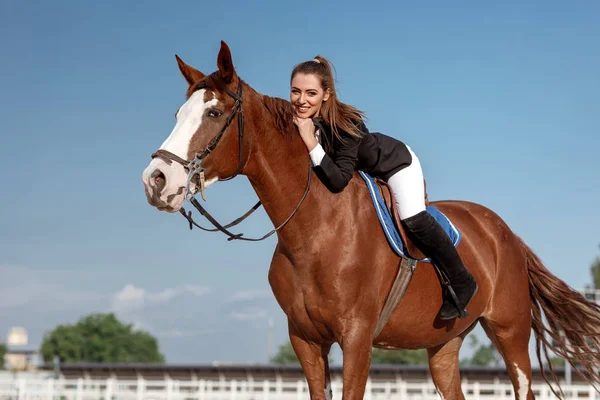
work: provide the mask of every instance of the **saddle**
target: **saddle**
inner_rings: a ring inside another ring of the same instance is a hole
[[[418,260],[425,259],[426,257],[412,242],[407,235],[404,227],[402,223],[397,209],[394,200],[393,190],[389,184],[380,178],[374,178],[374,181],[377,186],[388,210],[392,216],[397,230],[401,237],[405,247],[405,253],[411,258]],[[426,187],[426,181],[424,178],[424,195],[425,207],[429,206],[429,202]]]
[[[376,337],[383,330],[393,311],[401,301],[409,285],[417,265],[417,261],[431,263],[439,278],[441,284],[457,303],[457,298],[446,274],[436,265],[423,254],[407,235],[395,204],[393,188],[382,179],[372,177],[360,170],[359,175],[363,178],[371,195],[378,217],[387,239],[394,252],[402,257],[396,276],[381,313],[374,333]],[[424,179],[424,202],[427,210],[442,226],[455,246],[461,241],[461,235],[452,222],[435,207],[430,205],[426,189],[426,183]]]
[[[393,189],[385,181],[371,176],[362,171],[357,171],[365,182],[369,192],[379,220],[389,244],[394,252],[401,257],[427,263],[432,263],[410,239],[401,221],[395,205]],[[430,205],[426,190],[426,183],[424,179],[424,197],[425,209],[441,226],[456,247],[461,240],[461,233],[448,217],[441,212],[435,205]]]

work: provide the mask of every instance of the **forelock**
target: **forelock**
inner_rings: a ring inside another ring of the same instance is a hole
[[[227,89],[227,85],[218,72],[214,72],[203,79],[190,86],[186,94],[187,98],[188,98],[196,91],[202,88],[206,88],[207,91],[218,92],[225,92]]]

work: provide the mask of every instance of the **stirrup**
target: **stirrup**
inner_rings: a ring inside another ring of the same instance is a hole
[[[467,309],[468,306],[478,291],[478,286],[475,281],[475,289],[473,293],[469,299],[463,307],[460,308],[458,298],[451,285],[447,285],[448,293],[449,291],[453,303],[455,308],[458,312],[458,317],[461,319],[465,318],[469,315]],[[451,320],[457,317],[453,316],[455,317],[442,319],[443,320]],[[442,306],[443,308],[444,304],[443,302]]]
[[[466,308],[468,304],[464,307],[460,307],[458,298],[454,290],[451,285],[448,285],[447,288],[450,295],[454,304],[457,309],[459,314],[458,316],[461,320],[469,316],[468,312]],[[471,298],[471,300],[474,296],[474,293]],[[476,294],[477,289],[477,287],[475,292]]]

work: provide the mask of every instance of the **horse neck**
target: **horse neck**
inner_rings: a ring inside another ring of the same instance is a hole
[[[306,148],[296,129],[292,126],[292,132],[281,132],[277,129],[274,116],[257,100],[251,111],[246,113],[248,125],[247,130],[251,134],[248,164],[244,171],[274,226],[279,226],[289,217],[299,204],[306,190],[309,175],[310,159]],[[304,232],[307,226],[315,222],[313,218],[319,218],[314,213],[306,211],[318,209],[318,198],[322,191],[321,185],[315,185],[315,177],[313,176],[310,190],[294,216],[278,234],[281,240],[293,242],[301,226]]]

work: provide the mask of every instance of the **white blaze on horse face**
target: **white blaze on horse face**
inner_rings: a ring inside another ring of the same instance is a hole
[[[205,103],[204,96],[206,89],[195,91],[177,113],[177,122],[171,134],[165,141],[160,148],[171,152],[184,159],[188,159],[189,145],[192,138],[195,133],[199,128],[202,122],[202,118],[206,109],[216,104],[217,100],[215,98]]]
[[[217,104],[216,95],[208,102],[204,102],[205,89],[195,91],[181,107],[176,116],[177,120],[176,124],[168,138],[164,141],[160,148],[176,155],[183,159],[187,159],[191,140],[200,127],[206,109]],[[165,175],[165,186],[160,193],[159,199],[170,207],[166,210],[174,212],[180,209],[185,199],[185,192],[188,174],[182,165],[176,162],[169,163],[158,157],[153,159],[144,172],[142,177],[147,195],[152,193],[155,184],[151,174],[158,169]],[[206,184],[214,183],[214,179]]]

